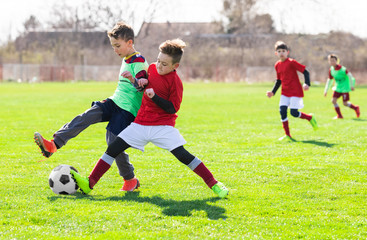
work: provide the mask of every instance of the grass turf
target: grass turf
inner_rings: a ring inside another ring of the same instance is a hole
[[[67,196],[56,195],[48,188],[48,176],[53,168],[61,164],[71,164],[84,175],[89,174],[95,163],[105,150],[105,122],[91,126],[45,162],[33,140],[33,133],[39,130],[47,139],[64,124],[87,109],[92,101],[101,100],[111,95],[116,83],[60,83],[20,84],[2,83],[0,87],[1,102],[0,201],[0,239],[204,239],[367,239],[366,129],[367,87],[358,87],[351,95],[351,101],[361,106],[362,117],[356,120],[354,111],[342,106],[343,120],[331,120],[335,114],[330,97],[323,98],[323,87],[312,87],[305,95],[303,112],[315,114],[319,127],[315,132],[307,121],[289,116],[291,133],[297,142],[284,142],[276,140],[284,135],[278,110],[279,93],[269,100],[264,93],[271,88],[271,84],[217,83],[186,83],[183,101],[176,126],[188,142],[185,146],[192,153],[202,159],[217,179],[223,182],[231,190],[228,199],[220,200],[206,186],[203,181],[166,151],[149,144],[144,154],[134,149],[127,150],[142,185],[139,192],[127,193],[119,192],[122,182],[115,163],[88,196],[78,194]]]

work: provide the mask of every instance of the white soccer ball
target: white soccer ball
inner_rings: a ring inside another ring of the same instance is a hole
[[[73,194],[77,191],[78,187],[78,186],[70,173],[71,169],[77,172],[78,172],[75,168],[69,165],[67,165],[63,164],[58,166],[53,169],[49,176],[49,185],[51,189],[54,193],[59,194],[66,195]]]

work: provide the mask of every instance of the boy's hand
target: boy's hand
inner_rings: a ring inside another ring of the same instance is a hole
[[[145,90],[145,93],[149,98],[153,98],[155,94],[154,90],[152,89],[154,88],[149,88]]]
[[[273,92],[271,91],[267,91],[267,94],[266,92],[267,97],[272,98],[270,97],[274,96]]]
[[[135,81],[135,80],[132,75],[129,71],[125,71],[120,75],[123,77],[129,79],[130,82],[134,83]]]
[[[354,91],[354,87],[351,87],[351,91]]]
[[[143,87],[142,88],[147,85],[148,85],[148,80],[144,78],[140,78],[138,82],[139,87]]]
[[[324,97],[328,96],[327,95],[327,92],[324,92]]]
[[[307,84],[303,84],[303,88],[305,91],[309,90],[309,86]]]

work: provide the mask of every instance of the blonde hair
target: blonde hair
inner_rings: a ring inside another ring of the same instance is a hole
[[[186,47],[186,43],[180,39],[174,39],[172,40],[167,40],[160,45],[159,48],[160,52],[168,55],[172,57],[172,64],[179,63],[181,59],[184,52],[184,48]]]

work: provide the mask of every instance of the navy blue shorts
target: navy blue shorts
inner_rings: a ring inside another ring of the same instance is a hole
[[[133,114],[123,109],[122,109],[118,106],[110,99],[105,99],[107,100],[93,102],[91,106],[96,105],[102,108],[103,111],[102,122],[109,122],[106,128],[107,130],[111,132],[117,136],[117,135],[134,121],[135,117]]]

